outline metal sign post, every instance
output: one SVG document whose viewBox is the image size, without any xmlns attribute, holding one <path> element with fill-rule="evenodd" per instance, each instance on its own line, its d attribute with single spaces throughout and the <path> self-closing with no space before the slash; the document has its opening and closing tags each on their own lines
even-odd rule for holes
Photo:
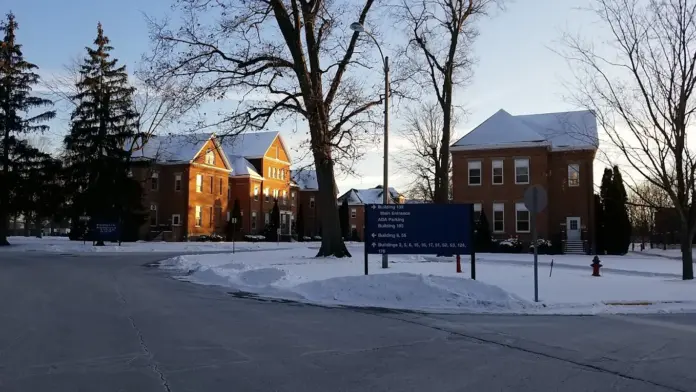
<svg viewBox="0 0 696 392">
<path fill-rule="evenodd" d="M 534 298 L 535 302 L 539 302 L 538 295 L 538 246 L 536 218 L 536 215 L 546 207 L 547 203 L 547 194 L 544 188 L 539 185 L 534 185 L 526 189 L 524 196 L 524 203 L 530 215 L 530 221 L 534 251 Z"/>
<path fill-rule="evenodd" d="M 233 217 L 231 218 L 231 222 L 233 226 L 233 231 L 232 235 L 233 241 L 233 254 L 235 253 L 236 237 L 236 228 L 237 218 Z"/>
</svg>

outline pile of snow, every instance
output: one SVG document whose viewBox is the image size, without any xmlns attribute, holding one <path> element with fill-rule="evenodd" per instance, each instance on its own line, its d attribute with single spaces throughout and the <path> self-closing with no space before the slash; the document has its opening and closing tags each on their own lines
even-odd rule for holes
<svg viewBox="0 0 696 392">
<path fill-rule="evenodd" d="M 679 279 L 680 264 L 676 261 L 658 257 L 602 257 L 605 267 L 600 278 L 591 276 L 591 256 L 539 256 L 539 303 L 534 302 L 532 256 L 521 254 L 477 254 L 477 281 L 470 280 L 468 258 L 462 258 L 464 273 L 456 273 L 453 258 L 422 255 L 390 255 L 390 268 L 382 269 L 380 255 L 371 255 L 369 260 L 370 276 L 363 275 L 363 257 L 339 259 L 313 257 L 319 244 L 299 243 L 294 247 L 277 252 L 263 250 L 233 254 L 184 255 L 167 261 L 162 265 L 185 272 L 180 278 L 202 284 L 217 285 L 260 296 L 333 306 L 379 307 L 434 312 L 461 313 L 568 314 L 683 312 L 696 311 L 696 283 Z M 361 255 L 363 245 L 349 242 L 348 247 L 354 255 Z M 554 259 L 553 271 L 549 264 Z"/>
</svg>

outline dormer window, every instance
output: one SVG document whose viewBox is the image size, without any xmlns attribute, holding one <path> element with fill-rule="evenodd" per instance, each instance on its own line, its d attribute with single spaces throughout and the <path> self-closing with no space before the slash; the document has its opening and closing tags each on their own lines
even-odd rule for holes
<svg viewBox="0 0 696 392">
<path fill-rule="evenodd" d="M 213 151 L 211 150 L 210 150 L 206 153 L 205 158 L 205 163 L 210 165 L 214 165 L 215 163 L 215 155 Z"/>
</svg>

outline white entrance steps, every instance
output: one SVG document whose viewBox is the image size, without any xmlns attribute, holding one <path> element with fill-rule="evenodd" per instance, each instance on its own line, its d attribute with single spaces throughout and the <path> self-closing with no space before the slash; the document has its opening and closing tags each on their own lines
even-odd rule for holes
<svg viewBox="0 0 696 392">
<path fill-rule="evenodd" d="M 567 254 L 578 254 L 578 255 L 582 254 L 582 255 L 586 254 L 586 252 L 584 248 L 584 242 L 581 240 L 568 240 L 565 242 L 564 253 Z"/>
</svg>

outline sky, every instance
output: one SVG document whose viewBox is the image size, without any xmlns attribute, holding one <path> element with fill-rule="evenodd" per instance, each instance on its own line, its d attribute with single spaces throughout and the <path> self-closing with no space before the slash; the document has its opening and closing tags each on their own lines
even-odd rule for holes
<svg viewBox="0 0 696 392">
<path fill-rule="evenodd" d="M 590 0 L 511 0 L 503 10 L 493 10 L 490 16 L 478 22 L 480 34 L 474 46 L 476 61 L 472 85 L 457 90 L 455 95 L 457 104 L 464 106 L 469 113 L 456 131 L 459 136 L 465 134 L 501 108 L 513 114 L 545 113 L 580 109 L 568 99 L 567 81 L 572 79 L 566 61 L 553 50 L 560 47 L 559 41 L 563 31 L 578 32 L 593 39 L 593 16 L 580 8 L 588 6 Z M 107 1 L 81 0 L 2 0 L 0 12 L 14 11 L 20 27 L 17 38 L 23 45 L 26 58 L 40 67 L 42 75 L 60 74 L 71 60 L 84 56 L 84 46 L 91 45 L 96 33 L 96 22 L 101 22 L 115 49 L 113 55 L 133 70 L 150 44 L 144 14 L 161 17 L 169 11 L 173 0 L 133 0 Z M 382 146 L 375 146 L 358 165 L 356 175 L 338 175 L 337 180 L 341 192 L 354 188 L 374 187 L 382 182 Z M 410 181 L 409 176 L 391 158 L 390 185 L 403 192 Z M 394 131 L 403 115 L 401 110 L 392 111 L 392 131 L 390 139 L 390 155 L 394 156 L 403 145 Z M 295 127 L 294 123 L 286 123 L 279 129 L 291 145 L 297 146 L 300 136 L 288 131 Z M 66 128 L 64 124 L 56 124 L 51 134 L 57 142 Z M 605 162 L 598 158 L 595 167 L 595 180 L 601 177 Z"/>
</svg>

